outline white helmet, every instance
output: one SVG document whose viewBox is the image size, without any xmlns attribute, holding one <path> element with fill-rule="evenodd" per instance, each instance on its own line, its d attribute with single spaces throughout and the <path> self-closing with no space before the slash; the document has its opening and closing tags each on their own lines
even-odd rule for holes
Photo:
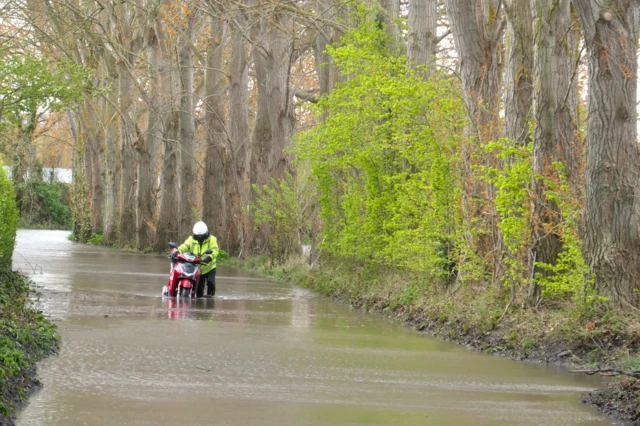
<svg viewBox="0 0 640 426">
<path fill-rule="evenodd" d="M 194 239 L 195 239 L 201 243 L 209 236 L 207 225 L 204 222 L 200 221 L 194 225 L 193 229 L 193 233 Z"/>
</svg>

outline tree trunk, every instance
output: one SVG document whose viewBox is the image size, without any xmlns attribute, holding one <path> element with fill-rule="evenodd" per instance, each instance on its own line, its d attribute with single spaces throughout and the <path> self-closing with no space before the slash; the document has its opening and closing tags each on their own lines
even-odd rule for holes
<svg viewBox="0 0 640 426">
<path fill-rule="evenodd" d="M 158 149 L 164 141 L 163 135 L 164 125 L 163 120 L 168 114 L 167 110 L 168 106 L 166 88 L 162 83 L 162 77 L 171 70 L 166 66 L 166 61 L 159 35 L 162 24 L 156 20 L 153 27 L 149 27 L 146 40 L 148 52 L 150 97 L 147 125 L 144 138 L 139 140 L 144 143 L 136 145 L 138 178 L 136 193 L 136 243 L 139 250 L 152 246 L 154 241 L 154 208 L 156 203 L 155 194 L 157 171 L 157 165 L 154 161 Z"/>
<path fill-rule="evenodd" d="M 505 136 L 519 145 L 525 145 L 530 141 L 529 128 L 529 121 L 531 113 L 533 84 L 532 83 L 533 55 L 533 32 L 531 8 L 527 1 L 517 0 L 510 0 L 505 4 L 508 18 L 508 34 L 507 38 L 508 60 L 506 75 L 507 80 L 505 91 Z"/>
<path fill-rule="evenodd" d="M 290 71 L 293 46 L 293 40 L 287 32 L 283 30 L 292 25 L 291 19 L 283 14 L 277 14 L 273 18 L 277 24 L 268 24 L 262 23 L 262 32 L 258 39 L 262 40 L 261 48 L 254 48 L 254 60 L 258 90 L 258 100 L 256 122 L 254 130 L 254 150 L 252 158 L 252 168 L 255 172 L 252 182 L 260 186 L 269 183 L 271 178 L 278 180 L 285 176 L 288 169 L 288 160 L 284 151 L 288 148 L 294 131 L 295 123 L 295 118 L 292 106 L 292 94 L 289 89 Z"/>
<path fill-rule="evenodd" d="M 547 179 L 557 180 L 557 173 L 554 169 L 553 162 L 561 162 L 564 166 L 566 176 L 570 182 L 576 181 L 580 174 L 581 147 L 577 138 L 577 84 L 575 79 L 577 63 L 578 34 L 572 28 L 570 0 L 532 0 L 533 20 L 536 30 L 533 53 L 534 57 L 534 90 L 533 113 L 534 118 L 533 145 L 533 168 L 534 176 L 542 176 Z M 534 179 L 535 200 L 534 207 L 533 249 L 537 263 L 555 264 L 562 247 L 558 231 L 547 229 L 557 229 L 561 220 L 559 208 L 554 202 L 545 200 L 546 185 L 543 179 Z M 533 303 L 537 304 L 540 300 L 542 288 L 533 282 L 529 295 Z M 536 272 L 547 274 L 546 270 L 536 267 Z"/>
<path fill-rule="evenodd" d="M 117 132 L 113 130 L 116 117 L 114 109 L 111 103 L 105 102 L 105 123 L 104 130 L 106 150 L 105 198 L 104 217 L 103 244 L 108 245 L 118 241 L 118 232 L 117 219 L 119 215 L 120 207 L 119 201 L 120 197 L 119 193 L 121 173 Z M 115 104 L 118 99 L 112 95 L 111 101 Z"/>
<path fill-rule="evenodd" d="M 413 67 L 420 66 L 426 66 L 425 75 L 427 79 L 432 73 L 435 66 L 435 58 L 437 43 L 437 21 L 438 15 L 437 6 L 438 0 L 409 0 L 408 21 L 408 37 L 407 58 L 409 65 Z"/>
<path fill-rule="evenodd" d="M 447 11 L 451 22 L 451 28 L 457 50 L 461 77 L 463 85 L 465 99 L 469 112 L 470 117 L 482 141 L 497 140 L 499 135 L 499 103 L 502 69 L 502 64 L 500 58 L 499 46 L 506 21 L 499 19 L 499 1 L 493 0 L 446 0 Z"/>
<path fill-rule="evenodd" d="M 97 234 L 101 234 L 103 230 L 104 206 L 105 195 L 104 188 L 104 146 L 100 141 L 99 130 L 101 122 L 99 121 L 100 112 L 96 111 L 97 107 L 96 103 L 85 99 L 81 123 L 84 128 L 86 153 L 85 158 L 86 168 L 91 169 L 85 171 L 89 192 L 91 195 L 91 217 L 92 231 Z"/>
<path fill-rule="evenodd" d="M 131 115 L 133 97 L 132 92 L 133 88 L 132 77 L 127 69 L 127 65 L 122 61 L 118 63 L 119 73 L 119 108 L 121 113 L 120 118 L 120 131 L 122 171 L 122 185 L 120 193 L 120 202 L 121 206 L 119 221 L 119 239 L 121 246 L 135 241 L 136 230 L 135 193 L 137 185 L 137 173 L 135 153 L 134 147 L 141 137 Z M 133 55 L 126 55 L 129 60 L 133 61 Z"/>
<path fill-rule="evenodd" d="M 218 239 L 220 246 L 225 248 L 228 240 L 226 195 L 225 190 L 226 185 L 224 168 L 226 160 L 225 150 L 227 135 L 225 123 L 225 113 L 223 100 L 224 92 L 225 74 L 221 71 L 223 67 L 224 41 L 226 31 L 224 21 L 213 16 L 210 22 L 211 40 L 207 54 L 207 64 L 205 88 L 205 120 L 207 128 L 205 162 L 205 170 L 203 196 L 203 219 L 208 226 L 211 234 L 215 235 Z"/>
<path fill-rule="evenodd" d="M 168 250 L 168 241 L 178 242 L 185 234 L 179 231 L 179 224 L 177 220 L 179 209 L 179 202 L 176 196 L 178 192 L 177 159 L 177 139 L 179 127 L 179 115 L 182 112 L 174 111 L 167 120 L 165 124 L 164 140 L 162 146 L 162 166 L 160 192 L 160 202 L 155 243 L 153 247 L 155 252 L 160 252 Z"/>
<path fill-rule="evenodd" d="M 582 28 L 589 59 L 589 88 L 588 123 L 586 143 L 587 153 L 586 178 L 586 228 L 585 253 L 595 277 L 598 290 L 623 305 L 640 306 L 640 294 L 637 290 L 640 279 L 639 203 L 640 161 L 637 143 L 636 83 L 637 59 L 636 55 L 637 41 L 635 15 L 635 3 L 627 0 L 608 1 L 609 8 L 604 8 L 598 0 L 573 0 Z"/>
<path fill-rule="evenodd" d="M 195 222 L 196 190 L 197 186 L 196 171 L 195 126 L 193 95 L 194 89 L 194 55 L 190 45 L 193 40 L 196 14 L 190 14 L 184 36 L 180 38 L 179 48 L 180 80 L 181 84 L 180 107 L 180 164 L 179 219 L 180 223 L 179 230 L 181 235 L 190 235 L 192 226 Z"/>
<path fill-rule="evenodd" d="M 235 255 L 242 254 L 252 232 L 252 227 L 248 213 L 251 191 L 249 174 L 251 153 L 249 123 L 249 116 L 248 67 L 245 49 L 244 36 L 237 30 L 233 36 L 233 43 L 230 74 L 229 107 L 229 124 L 231 159 L 231 166 L 225 169 L 231 173 L 226 177 L 227 187 L 227 211 L 226 215 L 229 228 L 229 239 L 226 243 L 226 248 L 229 253 Z"/>
<path fill-rule="evenodd" d="M 400 17 L 400 0 L 378 0 L 381 8 L 378 20 L 384 25 L 389 36 L 389 42 L 387 46 L 390 52 L 395 55 L 398 56 L 406 54 L 406 46 L 402 36 L 401 30 L 398 26 L 397 21 Z"/>
<path fill-rule="evenodd" d="M 506 21 L 499 16 L 501 1 L 491 0 L 446 0 L 446 6 L 457 51 L 464 95 L 471 124 L 465 131 L 469 136 L 461 148 L 464 187 L 462 207 L 464 220 L 470 231 L 469 243 L 480 256 L 490 260 L 492 265 L 492 283 L 498 292 L 504 288 L 502 280 L 505 266 L 503 256 L 507 254 L 502 235 L 498 225 L 499 217 L 494 204 L 495 190 L 493 186 L 477 178 L 472 172 L 472 163 L 475 157 L 483 158 L 483 166 L 495 167 L 497 162 L 485 155 L 479 155 L 480 145 L 492 141 L 497 141 L 501 135 L 499 113 L 502 69 L 501 52 L 501 40 Z M 482 225 L 478 224 L 477 217 L 482 217 Z M 491 210 L 485 212 L 485 205 L 491 206 Z M 473 228 L 484 227 L 482 231 Z"/>
</svg>

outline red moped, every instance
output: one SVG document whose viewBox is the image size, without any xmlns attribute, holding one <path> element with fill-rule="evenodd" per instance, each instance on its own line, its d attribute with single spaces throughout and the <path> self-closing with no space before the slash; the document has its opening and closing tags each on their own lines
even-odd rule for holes
<svg viewBox="0 0 640 426">
<path fill-rule="evenodd" d="M 188 252 L 184 253 L 178 253 L 175 257 L 169 256 L 172 259 L 168 285 L 164 286 L 162 292 L 162 297 L 172 297 L 195 298 L 196 296 L 201 274 L 200 268 L 198 266 L 202 261 L 201 257 Z M 169 245 L 172 249 L 171 254 L 177 251 L 178 245 L 170 241 Z M 211 248 L 203 254 L 208 255 L 212 253 Z"/>
</svg>

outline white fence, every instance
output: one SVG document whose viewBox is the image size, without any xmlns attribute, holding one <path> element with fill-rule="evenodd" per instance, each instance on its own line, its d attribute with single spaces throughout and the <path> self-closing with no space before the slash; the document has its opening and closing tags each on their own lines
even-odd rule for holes
<svg viewBox="0 0 640 426">
<path fill-rule="evenodd" d="M 73 176 L 71 169 L 63 168 L 42 168 L 42 180 L 48 182 L 53 182 L 72 183 Z M 11 166 L 2 166 L 7 174 L 7 176 L 11 177 Z M 28 173 L 25 173 L 25 180 L 29 178 Z"/>
</svg>

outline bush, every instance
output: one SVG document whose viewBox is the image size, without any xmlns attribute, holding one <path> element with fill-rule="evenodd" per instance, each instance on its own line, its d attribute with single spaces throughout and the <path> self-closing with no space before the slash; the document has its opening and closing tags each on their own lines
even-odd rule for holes
<svg viewBox="0 0 640 426">
<path fill-rule="evenodd" d="M 18 217 L 18 213 L 13 186 L 6 175 L 3 168 L 0 172 L 0 218 L 3 218 L 0 222 L 0 270 L 10 269 L 12 256 L 15 244 L 16 230 Z"/>
<path fill-rule="evenodd" d="M 29 181 L 21 184 L 18 188 L 18 206 L 20 210 L 21 222 L 21 226 L 33 228 L 70 229 L 72 217 L 69 205 L 69 190 L 68 185 L 62 183 L 56 182 Z"/>
</svg>

